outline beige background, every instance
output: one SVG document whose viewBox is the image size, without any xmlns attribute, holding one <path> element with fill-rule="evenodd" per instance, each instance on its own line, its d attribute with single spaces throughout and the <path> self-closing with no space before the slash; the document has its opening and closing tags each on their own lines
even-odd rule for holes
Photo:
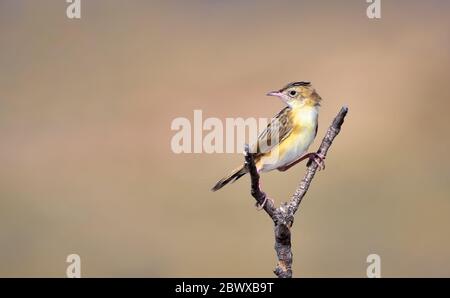
<svg viewBox="0 0 450 298">
<path fill-rule="evenodd" d="M 382 258 L 382 276 L 450 276 L 450 214 L 449 147 L 450 3 L 446 1 L 382 1 L 382 20 L 370 20 L 365 16 L 366 1 L 117 1 L 82 1 L 82 20 L 66 19 L 66 1 L 32 1 L 0 0 L 0 276 L 65 276 L 67 254 L 76 253 L 82 257 L 82 276 L 213 277 L 271 277 L 275 262 L 272 227 L 269 217 L 255 210 L 248 189 L 248 176 L 216 193 L 208 191 L 215 181 L 242 162 L 241 154 L 172 154 L 170 122 L 176 117 L 193 118 L 193 109 L 202 109 L 205 117 L 270 117 L 283 107 L 280 102 L 263 94 L 294 80 L 311 80 L 324 99 L 320 117 L 319 139 L 342 104 L 350 106 L 348 118 L 327 159 L 327 171 L 318 173 L 295 221 L 293 232 L 294 276 L 311 277 L 365 276 L 367 254 L 378 253 Z M 274 172 L 263 176 L 264 189 L 278 202 L 289 198 L 304 172 L 304 164 L 284 173 Z"/>
</svg>

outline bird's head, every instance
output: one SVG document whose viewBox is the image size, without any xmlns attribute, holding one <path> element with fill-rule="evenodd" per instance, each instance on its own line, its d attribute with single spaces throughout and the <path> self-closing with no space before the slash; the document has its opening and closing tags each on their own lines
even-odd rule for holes
<svg viewBox="0 0 450 298">
<path fill-rule="evenodd" d="M 321 98 L 316 91 L 312 86 L 310 82 L 305 82 L 294 82 L 287 85 L 281 89 L 277 91 L 273 91 L 266 94 L 269 96 L 274 96 L 278 97 L 291 107 L 302 105 L 317 106 L 321 100 Z"/>
</svg>

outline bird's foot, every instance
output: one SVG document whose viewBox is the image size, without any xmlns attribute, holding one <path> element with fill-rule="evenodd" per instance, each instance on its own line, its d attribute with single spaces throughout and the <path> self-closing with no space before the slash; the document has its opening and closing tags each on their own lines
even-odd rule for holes
<svg viewBox="0 0 450 298">
<path fill-rule="evenodd" d="M 318 170 L 325 170 L 325 156 L 323 154 L 317 153 L 313 153 L 310 159 L 311 161 L 315 162 L 318 166 Z"/>
</svg>

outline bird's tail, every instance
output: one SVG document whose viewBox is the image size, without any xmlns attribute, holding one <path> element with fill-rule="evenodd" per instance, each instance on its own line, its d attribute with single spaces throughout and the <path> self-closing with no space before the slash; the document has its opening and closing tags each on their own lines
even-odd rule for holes
<svg viewBox="0 0 450 298">
<path fill-rule="evenodd" d="M 240 167 L 232 172 L 232 173 L 218 181 L 211 190 L 214 191 L 216 191 L 220 189 L 227 184 L 231 182 L 233 182 L 237 180 L 248 172 L 247 168 L 244 166 L 242 166 Z"/>
</svg>

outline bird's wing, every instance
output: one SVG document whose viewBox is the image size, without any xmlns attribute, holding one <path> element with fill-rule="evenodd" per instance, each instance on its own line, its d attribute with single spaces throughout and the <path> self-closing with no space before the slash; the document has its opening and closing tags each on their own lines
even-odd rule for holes
<svg viewBox="0 0 450 298">
<path fill-rule="evenodd" d="M 274 147 L 280 143 L 289 136 L 293 129 L 293 123 L 289 114 L 291 110 L 291 107 L 287 107 L 282 110 L 274 117 L 272 119 L 265 129 L 258 137 L 257 143 L 253 144 L 251 148 L 255 154 L 255 158 L 259 157 L 262 155 L 271 151 L 273 147 Z"/>
</svg>

